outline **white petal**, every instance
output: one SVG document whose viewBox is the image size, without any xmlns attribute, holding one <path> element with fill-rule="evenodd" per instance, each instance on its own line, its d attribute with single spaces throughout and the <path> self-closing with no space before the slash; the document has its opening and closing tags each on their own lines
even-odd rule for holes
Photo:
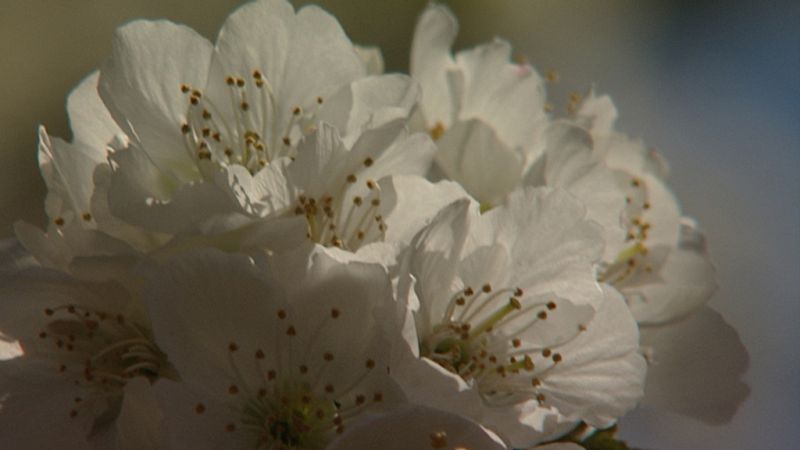
<svg viewBox="0 0 800 450">
<path fill-rule="evenodd" d="M 354 47 L 365 68 L 367 75 L 379 75 L 384 73 L 384 69 L 385 67 L 382 53 L 379 47 L 375 46 L 367 46 L 355 45 Z"/>
<path fill-rule="evenodd" d="M 348 85 L 325 101 L 316 119 L 332 124 L 345 136 L 345 143 L 350 147 L 363 129 L 378 127 L 393 120 L 407 118 L 420 96 L 419 86 L 409 77 L 399 74 L 389 74 L 380 76 L 372 76 L 360 79 Z"/>
<path fill-rule="evenodd" d="M 577 303 L 593 303 L 597 301 L 600 291 L 594 279 L 594 265 L 602 254 L 603 240 L 600 227 L 585 219 L 585 208 L 573 196 L 560 189 L 527 188 L 513 192 L 509 198 L 507 204 L 489 211 L 482 216 L 480 233 L 484 241 L 490 239 L 500 243 L 511 252 L 515 276 L 512 282 L 525 290 L 526 295 L 555 294 Z"/>
<path fill-rule="evenodd" d="M 411 76 L 421 84 L 423 92 L 421 108 L 429 127 L 433 127 L 438 122 L 447 128 L 454 118 L 453 103 L 450 93 L 446 72 L 454 64 L 450 48 L 455 39 L 458 29 L 457 21 L 450 11 L 444 6 L 436 3 L 430 3 L 417 21 L 411 50 L 410 71 Z"/>
<path fill-rule="evenodd" d="M 678 246 L 669 249 L 662 265 L 655 267 L 652 274 L 644 274 L 627 283 L 622 283 L 619 288 L 626 298 L 633 314 L 640 323 L 649 324 L 663 323 L 686 316 L 702 306 L 711 296 L 717 287 L 715 269 L 709 258 L 703 233 L 696 229 L 690 221 L 685 221 L 681 228 L 681 234 Z"/>
<path fill-rule="evenodd" d="M 92 422 L 92 416 L 85 414 L 70 418 L 70 412 L 74 407 L 74 397 L 82 395 L 79 388 L 58 375 L 56 368 L 51 366 L 26 364 L 25 357 L 7 361 L 0 361 L 0 448 L 27 450 L 35 450 L 47 448 L 91 449 L 87 439 Z"/>
<path fill-rule="evenodd" d="M 39 133 L 38 156 L 40 169 L 48 189 L 48 194 L 45 205 L 48 216 L 53 220 L 79 220 L 80 216 L 90 212 L 90 201 L 94 188 L 92 175 L 95 168 L 105 157 L 104 149 L 100 158 L 90 152 L 91 148 L 81 143 L 72 144 L 57 138 L 52 139 L 48 136 L 44 127 L 39 127 Z"/>
<path fill-rule="evenodd" d="M 102 98 L 115 120 L 130 138 L 139 143 L 156 166 L 166 174 L 173 175 L 181 179 L 192 179 L 197 176 L 194 161 L 186 151 L 180 129 L 187 111 L 188 103 L 180 89 L 182 84 L 202 88 L 206 83 L 212 49 L 210 43 L 190 28 L 165 21 L 136 21 L 118 29 L 115 33 L 111 58 L 101 70 L 99 90 Z"/>
<path fill-rule="evenodd" d="M 12 238 L 0 240 L 0 274 L 15 272 L 24 268 L 35 266 L 35 261 L 27 250 L 23 246 L 18 239 Z"/>
<path fill-rule="evenodd" d="M 530 65 L 510 63 L 511 47 L 506 41 L 496 40 L 459 53 L 456 58 L 456 62 L 463 74 L 463 96 L 458 118 L 462 120 L 477 118 L 487 122 L 495 130 L 502 141 L 513 147 L 522 147 L 528 150 L 528 160 L 535 159 L 543 149 L 542 144 L 537 145 L 545 128 L 547 119 L 544 109 L 545 94 L 543 81 Z"/>
<path fill-rule="evenodd" d="M 105 160 L 106 152 L 106 146 L 114 136 L 122 131 L 113 119 L 99 95 L 98 86 L 100 75 L 99 71 L 95 71 L 82 80 L 72 91 L 67 100 L 67 110 L 69 117 L 69 121 L 75 143 L 85 144 L 85 151 L 90 153 L 94 160 L 99 162 Z"/>
<path fill-rule="evenodd" d="M 617 109 L 608 95 L 597 96 L 593 88 L 589 95 L 583 101 L 577 113 L 580 121 L 584 122 L 593 134 L 608 134 L 612 131 L 618 115 Z"/>
<path fill-rule="evenodd" d="M 204 220 L 210 220 L 215 216 L 233 213 L 235 204 L 213 183 L 202 181 L 182 184 L 173 190 L 169 179 L 163 175 L 144 151 L 135 146 L 114 153 L 111 158 L 115 167 L 108 192 L 108 202 L 112 213 L 116 216 L 151 231 L 172 233 L 201 228 Z"/>
<path fill-rule="evenodd" d="M 709 308 L 705 308 L 678 322 L 665 325 L 642 327 L 642 346 L 647 349 L 651 362 L 649 367 L 643 405 L 667 410 L 698 419 L 708 424 L 718 425 L 729 422 L 735 414 L 739 406 L 749 394 L 750 389 L 741 379 L 748 367 L 748 355 L 735 330 L 715 311 Z"/>
<path fill-rule="evenodd" d="M 188 388 L 187 383 L 173 381 L 166 379 L 161 379 L 150 389 L 163 413 L 163 424 L 167 438 L 171 445 L 164 445 L 162 449 L 179 449 L 188 448 L 200 450 L 218 450 L 224 448 L 246 449 L 244 445 L 233 447 L 234 443 L 230 442 L 228 434 L 225 430 L 225 424 L 230 422 L 229 416 L 230 412 L 229 405 L 206 398 Z M 200 414 L 198 412 L 198 405 L 202 405 Z"/>
<path fill-rule="evenodd" d="M 417 282 L 415 286 L 419 291 L 417 295 L 424 299 L 436 299 L 440 294 L 449 292 L 458 268 L 458 264 L 469 227 L 469 215 L 470 201 L 465 198 L 452 203 L 437 214 L 430 223 L 415 236 L 405 257 L 404 270 L 415 277 Z M 429 332 L 432 328 L 434 320 L 438 320 L 444 312 L 445 305 L 440 302 L 426 301 L 423 308 L 417 312 L 417 328 L 422 332 Z M 414 305 L 409 305 L 409 309 L 415 309 Z"/>
<path fill-rule="evenodd" d="M 370 449 L 395 450 L 453 448 L 464 448 L 486 450 L 501 450 L 507 448 L 495 434 L 469 419 L 450 413 L 422 406 L 410 406 L 386 414 L 370 417 L 351 428 L 329 446 L 327 450 Z"/>
<path fill-rule="evenodd" d="M 581 419 L 590 425 L 600 428 L 604 428 L 633 408 L 643 395 L 646 366 L 644 359 L 639 353 L 639 336 L 637 326 L 620 294 L 610 288 L 605 288 L 606 298 L 592 321 L 587 325 L 588 329 L 566 345 L 557 349 L 564 359 L 551 368 L 542 379 L 540 390 L 545 394 L 547 404 L 552 404 L 563 414 L 569 417 Z"/>
<path fill-rule="evenodd" d="M 406 243 L 443 208 L 452 202 L 469 197 L 457 183 L 446 181 L 432 183 L 419 176 L 403 175 L 384 178 L 380 180 L 381 196 L 381 204 L 380 211 L 383 215 L 388 226 L 385 241 L 390 242 Z"/>
<path fill-rule="evenodd" d="M 581 128 L 559 120 L 548 128 L 546 136 L 547 144 L 540 176 L 536 177 L 535 170 L 528 173 L 524 185 L 543 185 L 563 188 L 582 201 L 587 209 L 587 217 L 603 226 L 606 243 L 604 260 L 614 260 L 623 247 L 626 231 L 622 225 L 622 217 L 625 206 L 625 193 L 619 186 L 619 179 L 617 173 L 606 166 L 593 150 L 591 136 Z"/>
<path fill-rule="evenodd" d="M 93 180 L 93 172 L 98 165 L 106 163 L 106 147 L 115 135 L 121 132 L 112 119 L 98 95 L 97 88 L 99 73 L 94 72 L 83 80 L 70 94 L 67 104 L 74 141 L 70 143 L 57 138 L 51 139 L 42 126 L 39 130 L 39 165 L 48 188 L 48 197 L 45 204 L 48 215 L 53 220 L 59 219 L 66 221 L 90 212 L 90 201 L 94 187 Z"/>
<path fill-rule="evenodd" d="M 227 193 L 235 204 L 247 215 L 260 216 L 278 215 L 286 210 L 294 199 L 294 194 L 290 189 L 286 176 L 286 166 L 289 162 L 289 158 L 281 158 L 264 167 L 254 175 L 250 173 L 248 169 L 240 165 L 223 166 L 215 173 L 214 182 L 222 191 Z"/>
<path fill-rule="evenodd" d="M 156 398 L 147 379 L 138 377 L 126 383 L 124 397 L 119 415 L 116 420 L 116 449 L 123 450 L 157 450 L 166 448 L 166 438 L 163 420 L 163 414 Z"/>
<path fill-rule="evenodd" d="M 143 295 L 151 312 L 154 334 L 158 343 L 178 371 L 182 380 L 211 399 L 224 397 L 230 382 L 226 378 L 231 369 L 228 345 L 232 342 L 242 346 L 246 343 L 252 347 L 273 341 L 277 319 L 276 312 L 285 300 L 285 295 L 277 287 L 267 283 L 249 257 L 224 253 L 208 249 L 203 251 L 192 252 L 170 259 L 165 263 L 146 270 L 147 280 Z M 273 348 L 265 348 L 264 352 L 271 353 Z"/>
<path fill-rule="evenodd" d="M 127 255 L 136 254 L 136 250 L 132 248 L 126 243 L 104 233 L 93 229 L 83 229 L 80 225 L 73 222 L 61 227 L 52 226 L 45 232 L 27 223 L 17 222 L 15 226 L 15 233 L 22 244 L 31 254 L 38 263 L 44 267 L 60 269 L 69 273 L 69 265 L 75 257 L 123 254 Z"/>
<path fill-rule="evenodd" d="M 436 156 L 437 163 L 447 177 L 460 183 L 474 197 L 484 205 L 496 205 L 502 202 L 505 197 L 521 180 L 524 161 L 522 155 L 499 138 L 497 131 L 484 121 L 477 120 L 458 121 L 438 140 L 439 151 Z"/>
</svg>

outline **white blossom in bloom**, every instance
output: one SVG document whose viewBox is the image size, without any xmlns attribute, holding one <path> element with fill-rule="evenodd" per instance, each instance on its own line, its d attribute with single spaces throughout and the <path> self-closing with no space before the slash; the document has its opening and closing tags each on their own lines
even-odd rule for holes
<svg viewBox="0 0 800 450">
<path fill-rule="evenodd" d="M 166 238 L 156 233 L 148 233 L 115 219 L 108 211 L 108 205 L 97 194 L 94 187 L 94 178 L 97 172 L 100 178 L 107 167 L 108 144 L 122 133 L 110 116 L 97 93 L 99 73 L 95 72 L 82 81 L 70 94 L 67 103 L 73 137 L 72 143 L 49 136 L 43 126 L 39 131 L 39 165 L 48 191 L 45 204 L 45 210 L 50 220 L 44 231 L 32 225 L 22 222 L 15 223 L 15 231 L 20 241 L 38 262 L 47 267 L 66 269 L 73 257 L 133 253 L 137 250 L 148 249 L 162 244 Z"/>
<path fill-rule="evenodd" d="M 104 259 L 82 262 L 85 270 L 96 275 L 96 280 L 86 281 L 51 270 L 33 267 L 0 275 L 0 331 L 19 343 L 23 354 L 0 362 L 0 448 L 88 448 L 90 442 L 105 447 L 104 442 L 125 441 L 116 433 L 140 419 L 139 414 L 158 414 L 139 402 L 139 395 L 128 396 L 129 383 L 157 384 L 163 379 L 177 376 L 161 350 L 154 342 L 148 317 L 133 291 L 123 283 L 107 277 L 117 265 L 114 260 Z"/>
<path fill-rule="evenodd" d="M 370 243 L 408 241 L 418 229 L 442 207 L 454 200 L 468 195 L 455 183 L 444 181 L 436 184 L 430 183 L 419 175 L 426 171 L 435 148 L 429 138 L 423 134 L 408 134 L 404 121 L 396 120 L 377 128 L 364 131 L 349 149 L 336 128 L 324 122 L 298 145 L 298 156 L 284 167 L 263 171 L 264 176 L 242 191 L 260 191 L 262 196 L 270 199 L 268 207 L 279 214 L 304 218 L 307 225 L 307 238 L 325 246 L 353 252 Z"/>
<path fill-rule="evenodd" d="M 436 158 L 439 167 L 446 177 L 458 181 L 483 205 L 497 205 L 515 187 L 522 181 L 523 170 L 543 152 L 543 134 L 548 122 L 544 109 L 545 94 L 542 79 L 530 65 L 510 63 L 510 44 L 499 39 L 458 53 L 454 58 L 450 48 L 457 33 L 457 22 L 446 7 L 431 3 L 418 20 L 411 51 L 410 75 L 420 83 L 423 92 L 420 109 L 424 126 L 437 141 L 439 148 Z"/>
<path fill-rule="evenodd" d="M 395 372 L 411 401 L 462 414 L 494 431 L 513 447 L 525 447 L 565 430 L 557 422 L 582 420 L 597 427 L 607 426 L 634 406 L 642 394 L 645 363 L 638 351 L 638 329 L 618 292 L 596 284 L 594 266 L 602 254 L 603 244 L 600 227 L 585 219 L 585 209 L 565 191 L 529 188 L 512 194 L 507 204 L 480 215 L 466 200 L 452 204 L 416 236 L 403 262 L 399 291 L 408 297 L 407 309 L 398 312 L 406 321 L 402 329 L 412 355 Z"/>
<path fill-rule="evenodd" d="M 145 293 L 153 314 L 155 337 L 180 374 L 181 382 L 153 386 L 164 408 L 165 423 L 176 448 L 224 448 L 321 449 L 338 434 L 348 429 L 363 414 L 392 404 L 403 397 L 389 377 L 390 340 L 384 337 L 384 328 L 390 329 L 380 313 L 394 303 L 391 285 L 383 267 L 374 264 L 337 262 L 316 246 L 310 256 L 304 251 L 256 263 L 251 258 L 208 250 L 187 254 L 155 267 L 147 278 Z"/>
<path fill-rule="evenodd" d="M 412 52 L 411 74 L 420 82 L 423 90 L 422 113 L 440 147 L 436 160 L 445 177 L 457 181 L 487 209 L 502 203 L 510 192 L 523 186 L 550 186 L 564 188 L 584 202 L 589 217 L 603 226 L 606 244 L 601 280 L 611 283 L 624 294 L 639 322 L 658 323 L 684 316 L 703 303 L 715 289 L 713 267 L 709 261 L 704 237 L 692 220 L 681 216 L 676 200 L 663 181 L 667 167 L 656 153 L 647 151 L 642 143 L 613 130 L 616 111 L 608 98 L 592 96 L 576 107 L 578 121 L 548 121 L 543 111 L 544 89 L 539 76 L 510 76 L 518 66 L 510 62 L 507 45 L 502 45 L 503 52 L 489 52 L 489 44 L 451 56 L 450 48 L 456 32 L 456 21 L 445 7 L 433 4 L 427 8 L 418 22 Z M 437 118 L 461 117 L 480 117 L 480 125 L 458 134 L 461 125 Z M 514 137 L 526 132 L 525 139 L 515 144 L 538 148 L 535 152 L 522 152 L 526 157 L 509 156 Z M 476 66 L 464 63 L 484 54 L 496 55 Z M 498 103 L 505 95 L 512 95 L 516 102 Z M 476 91 L 482 95 L 458 94 Z"/>
<path fill-rule="evenodd" d="M 117 30 L 111 57 L 98 74 L 88 77 L 71 95 L 68 109 L 76 140 L 70 144 L 40 132 L 40 158 L 42 171 L 49 188 L 47 208 L 52 223 L 46 233 L 26 224 L 18 224 L 17 235 L 43 264 L 64 269 L 75 256 L 118 254 L 157 249 L 178 236 L 214 236 L 206 241 L 232 250 L 250 244 L 291 247 L 305 234 L 305 222 L 299 219 L 264 225 L 264 216 L 291 216 L 297 197 L 294 185 L 273 185 L 298 155 L 298 146 L 324 122 L 336 128 L 336 145 L 364 154 L 359 168 L 372 156 L 379 168 L 378 155 L 387 147 L 362 148 L 367 145 L 388 146 L 408 151 L 392 165 L 384 163 L 384 173 L 426 172 L 432 156 L 433 145 L 420 137 L 407 137 L 401 126 L 416 103 L 418 90 L 409 77 L 401 75 L 366 76 L 367 67 L 334 18 L 315 6 L 296 11 L 283 0 L 262 0 L 243 6 L 228 18 L 214 46 L 189 28 L 164 21 L 136 21 Z M 366 130 L 374 130 L 368 140 L 359 139 Z M 293 198 L 280 196 L 291 191 Z"/>
<path fill-rule="evenodd" d="M 601 280 L 613 285 L 623 293 L 637 321 L 644 324 L 663 323 L 686 316 L 703 305 L 716 289 L 715 270 L 710 260 L 705 238 L 693 219 L 681 215 L 679 204 L 665 182 L 667 171 L 665 163 L 655 151 L 647 149 L 642 142 L 615 131 L 613 127 L 617 112 L 609 97 L 590 94 L 577 111 L 577 120 L 584 122 L 590 128 L 595 144 L 595 150 L 609 166 L 623 175 L 622 190 L 626 203 L 622 221 L 627 231 L 625 242 L 617 247 L 609 246 L 616 255 L 609 259 L 600 276 Z"/>
<path fill-rule="evenodd" d="M 329 446 L 328 450 L 371 449 L 392 450 L 416 450 L 459 449 L 504 450 L 508 449 L 499 438 L 490 431 L 465 417 L 432 408 L 415 405 L 410 405 L 381 414 L 375 414 L 362 420 L 359 424 L 346 432 Z"/>
<path fill-rule="evenodd" d="M 604 227 L 605 239 L 615 247 L 623 242 L 625 231 L 622 226 L 623 196 L 619 194 L 620 175 L 611 170 L 593 151 L 591 137 L 585 130 L 565 121 L 551 121 L 545 113 L 545 84 L 531 66 L 511 63 L 509 44 L 498 41 L 460 52 L 453 59 L 450 48 L 455 37 L 457 24 L 451 13 L 442 5 L 430 5 L 418 20 L 411 57 L 411 75 L 421 83 L 423 92 L 421 106 L 426 126 L 439 145 L 436 162 L 444 177 L 456 181 L 486 209 L 502 204 L 511 192 L 525 186 L 547 186 L 563 188 L 583 201 L 587 209 L 588 217 Z"/>
<path fill-rule="evenodd" d="M 263 0 L 245 5 L 232 14 L 223 25 L 215 46 L 187 28 L 167 22 L 135 22 L 117 30 L 111 59 L 101 70 L 99 91 L 108 109 L 130 140 L 110 157 L 113 170 L 107 194 L 113 214 L 148 229 L 172 233 L 190 228 L 229 229 L 251 216 L 261 217 L 280 209 L 279 193 L 272 192 L 271 173 L 280 171 L 298 155 L 297 145 L 323 121 L 334 121 L 346 144 L 352 144 L 362 131 L 407 116 L 416 99 L 416 90 L 408 78 L 396 74 L 365 79 L 365 68 L 357 53 L 334 18 L 313 5 L 297 12 L 283 0 Z"/>
</svg>

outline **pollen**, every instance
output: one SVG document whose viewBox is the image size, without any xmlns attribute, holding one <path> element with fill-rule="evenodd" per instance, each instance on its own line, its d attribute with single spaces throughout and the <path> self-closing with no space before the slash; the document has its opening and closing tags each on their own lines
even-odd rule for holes
<svg viewBox="0 0 800 450">
<path fill-rule="evenodd" d="M 445 129 L 444 125 L 440 122 L 436 122 L 436 124 L 431 128 L 429 132 L 432 139 L 435 141 L 441 138 L 445 131 Z"/>
</svg>

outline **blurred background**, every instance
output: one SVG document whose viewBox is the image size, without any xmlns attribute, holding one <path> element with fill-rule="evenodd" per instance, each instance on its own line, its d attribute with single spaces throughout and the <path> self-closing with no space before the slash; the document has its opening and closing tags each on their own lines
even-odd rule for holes
<svg viewBox="0 0 800 450">
<path fill-rule="evenodd" d="M 750 355 L 750 367 L 745 378 L 752 391 L 731 422 L 717 427 L 664 411 L 641 408 L 622 421 L 622 434 L 634 446 L 652 449 L 791 449 L 800 446 L 800 229 L 800 2 L 743 0 L 724 2 L 710 0 L 678 1 L 455 0 L 448 2 L 462 24 L 457 47 L 468 47 L 500 35 L 511 41 L 518 56 L 534 64 L 541 73 L 554 68 L 561 74 L 559 83 L 551 88 L 557 111 L 563 114 L 567 92 L 584 91 L 591 85 L 612 96 L 620 111 L 619 127 L 660 150 L 672 166 L 671 182 L 687 214 L 696 217 L 708 235 L 718 269 L 720 287 L 710 304 L 737 330 Z M 109 55 L 113 29 L 132 18 L 166 18 L 187 24 L 212 40 L 226 15 L 241 2 L 229 0 L 1 0 L 0 11 L 0 238 L 12 236 L 12 222 L 21 219 L 42 226 L 44 189 L 36 162 L 35 126 L 45 124 L 52 135 L 70 137 L 64 107 L 67 92 Z M 405 71 L 414 22 L 425 0 L 322 0 L 316 2 L 337 16 L 354 42 L 381 46 L 389 71 Z"/>
</svg>

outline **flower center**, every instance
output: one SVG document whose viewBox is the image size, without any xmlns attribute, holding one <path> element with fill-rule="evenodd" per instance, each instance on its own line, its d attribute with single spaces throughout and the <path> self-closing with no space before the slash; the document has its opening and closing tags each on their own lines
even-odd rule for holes
<svg viewBox="0 0 800 450">
<path fill-rule="evenodd" d="M 162 376 L 173 377 L 174 373 L 163 352 L 153 343 L 152 339 L 143 327 L 126 319 L 122 314 L 113 314 L 94 308 L 77 305 L 64 305 L 43 310 L 48 322 L 45 327 L 39 334 L 39 338 L 52 341 L 58 350 L 56 358 L 60 362 L 58 370 L 66 376 L 72 378 L 74 383 L 87 389 L 94 395 L 104 397 L 120 395 L 123 388 L 129 379 L 139 376 L 145 377 L 152 383 Z M 72 418 L 78 415 L 78 409 L 70 411 Z M 76 399 L 76 403 L 81 403 L 80 399 Z"/>
<path fill-rule="evenodd" d="M 275 386 L 271 395 L 261 390 L 256 396 L 248 401 L 243 408 L 241 423 L 251 429 L 257 440 L 256 447 L 298 449 L 322 448 L 328 440 L 337 411 L 336 403 L 330 400 L 314 396 L 307 384 L 288 381 L 279 386 Z"/>
<path fill-rule="evenodd" d="M 365 195 L 348 195 L 350 186 L 358 182 L 356 175 L 350 174 L 338 189 L 333 190 L 339 195 L 325 194 L 316 199 L 300 195 L 294 209 L 295 215 L 305 215 L 308 225 L 307 238 L 326 246 L 333 246 L 352 251 L 368 243 L 383 240 L 388 227 L 378 210 L 381 204 L 381 192 L 377 182 L 368 179 L 365 184 L 367 189 Z M 370 167 L 372 160 L 368 158 L 363 164 Z"/>
<path fill-rule="evenodd" d="M 643 271 L 649 273 L 653 272 L 652 262 L 648 258 L 649 250 L 646 244 L 653 225 L 645 219 L 645 215 L 652 207 L 646 187 L 642 181 L 632 176 L 626 194 L 625 223 L 627 230 L 626 241 L 632 244 L 620 252 L 615 261 L 604 267 L 598 277 L 599 281 L 617 285 Z"/>
<path fill-rule="evenodd" d="M 237 164 L 245 167 L 253 174 L 278 158 L 294 156 L 295 146 L 301 137 L 313 128 L 315 118 L 323 99 L 318 96 L 313 105 L 305 109 L 298 104 L 287 111 L 279 111 L 279 103 L 268 81 L 259 70 L 254 70 L 249 78 L 231 75 L 224 78 L 232 113 L 226 117 L 222 112 L 221 105 L 216 104 L 198 89 L 188 85 L 181 85 L 181 90 L 188 98 L 186 121 L 181 127 L 186 151 L 197 161 L 212 161 L 222 164 Z"/>
<path fill-rule="evenodd" d="M 224 425 L 225 432 L 238 434 L 255 448 L 264 448 L 270 450 L 322 450 L 334 435 L 344 431 L 345 422 L 361 413 L 367 408 L 384 401 L 384 393 L 379 390 L 372 390 L 366 385 L 378 366 L 375 360 L 367 358 L 362 362 L 346 360 L 348 375 L 342 377 L 340 355 L 331 350 L 319 351 L 319 346 L 327 345 L 320 336 L 320 330 L 330 326 L 337 326 L 337 319 L 345 312 L 333 307 L 325 322 L 308 330 L 309 336 L 300 336 L 305 328 L 292 324 L 289 311 L 278 309 L 275 348 L 269 353 L 259 348 L 247 352 L 234 341 L 226 346 L 232 376 L 231 383 L 223 388 L 232 401 L 228 404 L 235 413 Z M 199 402 L 195 407 L 196 414 L 205 414 L 206 406 Z M 302 346 L 302 352 L 293 352 L 298 346 Z M 252 377 L 254 368 L 257 375 Z"/>
<path fill-rule="evenodd" d="M 537 372 L 534 360 L 541 364 L 543 359 L 548 359 L 550 365 L 560 362 L 563 356 L 546 348 L 528 345 L 520 339 L 520 335 L 548 317 L 548 312 L 557 309 L 555 301 L 521 303 L 524 294 L 521 288 L 493 290 L 488 282 L 477 292 L 470 287 L 458 292 L 451 298 L 442 320 L 422 342 L 420 353 L 469 383 L 475 383 L 485 400 L 493 403 L 499 394 L 507 393 L 508 389 L 503 388 L 504 380 L 510 375 L 528 374 L 533 375 Z M 537 387 L 538 378 L 533 377 L 532 387 Z"/>
</svg>

